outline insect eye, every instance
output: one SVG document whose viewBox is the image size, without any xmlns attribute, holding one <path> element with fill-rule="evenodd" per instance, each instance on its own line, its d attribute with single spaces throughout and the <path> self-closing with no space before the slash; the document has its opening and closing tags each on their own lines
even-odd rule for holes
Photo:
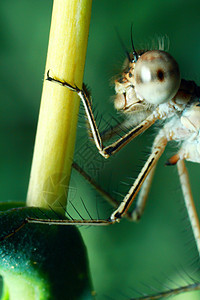
<svg viewBox="0 0 200 300">
<path fill-rule="evenodd" d="M 180 75 L 179 68 L 177 63 L 171 55 L 166 52 L 157 50 L 154 50 L 143 53 L 138 60 L 135 65 L 134 77 L 135 79 L 135 87 L 136 93 L 138 98 L 143 99 L 152 104 L 156 104 L 157 105 L 168 101 L 175 96 L 179 88 L 180 84 Z"/>
</svg>

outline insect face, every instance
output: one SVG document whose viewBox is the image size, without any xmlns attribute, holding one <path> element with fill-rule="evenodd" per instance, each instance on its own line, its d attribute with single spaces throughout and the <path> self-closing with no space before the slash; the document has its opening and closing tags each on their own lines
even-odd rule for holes
<svg viewBox="0 0 200 300">
<path fill-rule="evenodd" d="M 136 94 L 135 85 L 135 80 L 134 76 L 135 70 L 135 65 L 138 64 L 134 61 L 130 61 L 126 60 L 125 61 L 123 68 L 124 70 L 121 76 L 121 77 L 116 80 L 115 81 L 115 88 L 116 94 L 115 98 L 114 103 L 115 108 L 119 111 L 121 111 L 124 113 L 130 113 L 142 111 L 147 111 L 152 105 L 149 103 L 145 101 L 141 101 Z"/>
<path fill-rule="evenodd" d="M 166 52 L 159 50 L 154 50 L 152 51 L 148 51 L 142 54 L 136 62 L 130 62 L 128 67 L 125 70 L 120 79 L 115 81 L 115 88 L 117 95 L 115 101 L 115 108 L 118 110 L 122 110 L 125 112 L 137 111 L 153 109 L 158 105 L 172 99 L 176 94 L 179 88 L 181 79 L 178 64 L 171 55 Z"/>
</svg>

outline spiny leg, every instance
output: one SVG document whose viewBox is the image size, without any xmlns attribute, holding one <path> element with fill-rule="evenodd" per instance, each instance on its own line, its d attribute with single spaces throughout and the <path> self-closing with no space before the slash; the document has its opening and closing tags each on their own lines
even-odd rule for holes
<svg viewBox="0 0 200 300">
<path fill-rule="evenodd" d="M 27 224 L 27 220 L 25 218 L 22 223 L 17 227 L 13 229 L 11 229 L 10 233 L 5 235 L 6 236 L 4 236 L 0 238 L 0 242 L 1 242 L 7 239 L 8 238 L 12 237 L 14 235 L 19 231 Z"/>
<path fill-rule="evenodd" d="M 89 97 L 84 89 L 83 90 L 79 89 L 76 85 L 75 88 L 66 82 L 59 79 L 55 78 L 49 76 L 49 70 L 47 73 L 47 80 L 50 81 L 57 83 L 63 86 L 68 88 L 72 91 L 77 93 L 79 96 L 83 104 L 90 126 L 94 140 L 94 141 L 99 152 L 104 158 L 108 158 L 122 148 L 133 139 L 140 134 L 150 127 L 153 123 L 154 124 L 157 119 L 159 119 L 159 116 L 152 113 L 151 115 L 150 115 L 143 121 L 137 126 L 131 130 L 126 134 L 120 138 L 115 142 L 108 146 L 104 147 L 102 141 L 96 122 L 94 118 L 90 101 Z"/>
<path fill-rule="evenodd" d="M 192 228 L 196 243 L 199 254 L 200 252 L 200 230 L 199 221 L 195 207 L 194 203 L 190 186 L 189 178 L 187 170 L 185 165 L 184 160 L 180 159 L 178 153 L 171 158 L 169 160 L 167 164 L 172 165 L 177 163 L 177 167 L 179 175 L 182 191 L 184 196 L 185 204 L 187 208 L 189 218 Z M 182 293 L 191 291 L 200 290 L 200 282 L 196 282 L 191 284 L 174 289 L 156 294 L 154 295 L 141 297 L 137 298 L 134 298 L 134 300 L 155 300 L 177 295 Z"/>
<path fill-rule="evenodd" d="M 102 141 L 105 142 L 109 140 L 115 136 L 119 134 L 120 134 L 126 130 L 126 131 L 133 127 L 132 122 L 129 120 L 126 119 L 108 129 L 103 130 L 100 134 L 101 136 Z"/>
<path fill-rule="evenodd" d="M 109 225 L 116 223 L 109 220 L 56 220 L 48 219 L 30 218 L 30 217 L 26 219 L 28 223 L 52 224 L 63 225 L 98 225 L 102 226 Z M 73 162 L 72 167 L 92 185 L 103 197 L 106 200 L 114 207 L 117 208 L 119 204 L 119 203 L 98 185 L 77 163 Z M 126 217 L 131 220 L 131 214 L 127 213 Z"/>
<path fill-rule="evenodd" d="M 185 165 L 184 160 L 180 159 L 179 161 L 178 159 L 177 165 L 180 181 L 183 194 L 189 218 L 193 232 L 196 243 L 197 249 L 200 255 L 200 230 L 199 219 L 196 210 L 192 194 L 190 185 L 188 173 Z"/>
<path fill-rule="evenodd" d="M 158 134 L 158 135 L 155 140 L 152 152 L 134 183 L 133 185 L 119 206 L 117 210 L 115 210 L 111 216 L 110 220 L 112 221 L 119 220 L 122 216 L 126 214 L 128 210 L 136 196 L 145 180 L 145 179 L 148 175 L 159 159 L 163 152 L 166 146 L 167 142 L 167 138 L 161 134 Z"/>
<path fill-rule="evenodd" d="M 139 193 L 138 198 L 136 201 L 136 205 L 133 211 L 131 212 L 127 212 L 125 216 L 125 217 L 131 221 L 138 221 L 141 217 L 145 208 L 146 203 L 148 195 L 152 181 L 156 166 L 154 166 L 146 178 L 141 188 Z M 117 208 L 119 204 L 119 202 L 114 199 L 111 195 L 100 187 L 100 185 L 95 182 L 93 178 L 86 173 L 77 163 L 73 162 L 72 166 L 83 178 L 91 184 L 100 195 L 115 208 Z"/>
<path fill-rule="evenodd" d="M 170 297 L 173 296 L 175 296 L 182 293 L 187 292 L 198 290 L 200 289 L 200 283 L 195 283 L 191 284 L 174 289 L 167 291 L 161 292 L 154 295 L 135 298 L 129 299 L 132 300 L 157 300 Z"/>
<path fill-rule="evenodd" d="M 92 220 L 94 219 L 88 220 L 57 220 L 45 219 L 27 218 L 27 221 L 30 223 L 55 224 L 62 225 L 101 225 L 99 226 L 106 225 L 110 225 L 115 223 L 119 221 L 123 216 L 127 214 L 129 208 L 135 198 L 141 187 L 145 179 L 148 175 L 159 159 L 163 152 L 166 146 L 167 142 L 167 138 L 160 132 L 156 138 L 154 144 L 152 152 L 137 178 L 127 194 L 116 210 L 112 213 L 111 217 L 107 220 Z"/>
<path fill-rule="evenodd" d="M 151 185 L 155 171 L 156 165 L 155 165 L 149 173 L 144 182 L 140 190 L 138 197 L 136 201 L 136 205 L 134 209 L 131 214 L 131 219 L 134 221 L 138 221 L 141 217 L 144 211 L 146 204 L 147 199 Z"/>
<path fill-rule="evenodd" d="M 112 138 L 118 134 L 119 134 L 127 127 L 122 125 L 127 123 L 124 121 L 120 123 L 115 125 L 108 129 L 106 129 L 100 133 L 102 141 L 104 142 L 108 141 Z"/>
<path fill-rule="evenodd" d="M 110 225 L 115 223 L 115 221 L 103 220 L 92 220 L 94 219 L 88 220 L 61 220 L 43 219 L 27 217 L 26 220 L 29 223 L 44 224 L 51 225 L 81 225 L 88 226 L 92 225 L 93 226 L 105 226 Z"/>
<path fill-rule="evenodd" d="M 73 162 L 72 165 L 72 166 L 84 179 L 90 183 L 101 196 L 115 208 L 117 208 L 119 204 L 119 202 L 114 199 L 111 195 L 100 187 L 100 185 L 95 182 L 93 178 L 86 173 L 77 163 Z M 131 213 L 127 212 L 128 213 L 124 216 L 126 217 L 130 220 L 132 220 L 132 218 Z"/>
</svg>

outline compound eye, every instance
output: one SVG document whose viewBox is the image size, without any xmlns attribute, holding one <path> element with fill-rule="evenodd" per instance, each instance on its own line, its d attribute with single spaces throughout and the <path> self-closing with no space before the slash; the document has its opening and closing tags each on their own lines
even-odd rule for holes
<svg viewBox="0 0 200 300">
<path fill-rule="evenodd" d="M 166 52 L 157 50 L 154 50 L 143 53 L 138 60 L 135 65 L 134 75 L 135 81 L 135 90 L 138 98 L 142 100 L 143 99 L 152 104 L 157 105 L 168 101 L 174 97 L 178 90 L 180 85 L 180 75 L 179 68 L 177 63 L 171 55 Z"/>
</svg>

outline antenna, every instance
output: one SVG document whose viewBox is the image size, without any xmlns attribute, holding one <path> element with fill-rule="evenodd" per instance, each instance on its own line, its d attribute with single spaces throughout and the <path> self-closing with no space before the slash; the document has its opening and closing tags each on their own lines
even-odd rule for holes
<svg viewBox="0 0 200 300">
<path fill-rule="evenodd" d="M 133 41 L 133 22 L 131 25 L 131 43 L 132 47 L 133 61 L 132 59 L 133 62 L 137 62 L 138 59 L 138 55 L 135 49 Z"/>
<path fill-rule="evenodd" d="M 130 63 L 131 61 L 132 63 L 132 60 L 128 51 L 121 37 L 117 28 L 115 26 L 115 30 L 121 45 Z"/>
</svg>

